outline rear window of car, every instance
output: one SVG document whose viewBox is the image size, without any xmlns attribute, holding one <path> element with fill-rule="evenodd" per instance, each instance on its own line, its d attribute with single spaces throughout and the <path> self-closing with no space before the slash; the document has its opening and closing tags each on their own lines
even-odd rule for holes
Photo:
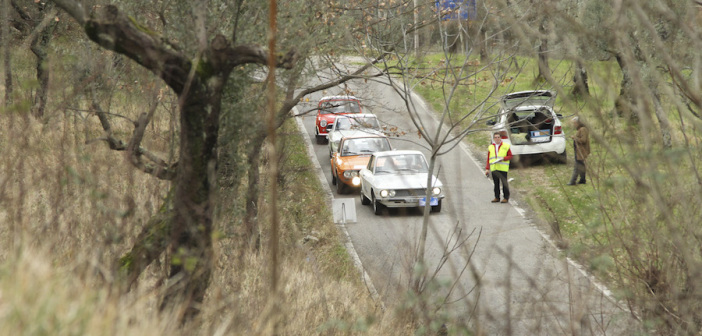
<svg viewBox="0 0 702 336">
<path fill-rule="evenodd" d="M 350 117 L 337 117 L 336 120 L 337 125 L 335 129 L 338 130 L 363 129 L 369 129 L 380 130 L 380 125 L 376 117 L 371 116 L 358 117 L 352 116 Z"/>
<path fill-rule="evenodd" d="M 371 154 L 375 152 L 382 151 L 386 151 L 391 149 L 388 139 L 383 137 L 373 137 L 371 138 L 364 138 L 348 139 L 344 141 L 341 152 L 341 156 L 347 156 L 362 155 Z"/>
<path fill-rule="evenodd" d="M 334 114 L 343 113 L 360 113 L 361 110 L 359 102 L 354 100 L 330 100 L 321 102 L 319 112 L 321 114 L 325 114 L 336 113 Z"/>
</svg>

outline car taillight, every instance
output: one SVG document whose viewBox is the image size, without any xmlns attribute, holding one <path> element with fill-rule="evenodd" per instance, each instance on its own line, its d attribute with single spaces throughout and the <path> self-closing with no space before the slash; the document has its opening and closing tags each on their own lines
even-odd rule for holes
<svg viewBox="0 0 702 336">
<path fill-rule="evenodd" d="M 508 135 L 506 131 L 500 131 L 500 135 L 502 139 L 508 139 Z"/>
<path fill-rule="evenodd" d="M 554 135 L 558 135 L 562 134 L 562 130 L 561 126 L 555 126 L 554 129 Z"/>
</svg>

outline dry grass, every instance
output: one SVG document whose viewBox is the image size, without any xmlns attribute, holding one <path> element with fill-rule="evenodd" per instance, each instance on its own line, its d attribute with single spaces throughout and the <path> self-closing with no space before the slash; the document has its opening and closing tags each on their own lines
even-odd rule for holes
<svg viewBox="0 0 702 336">
<path fill-rule="evenodd" d="M 164 274 L 163 260 L 152 265 L 140 279 L 138 287 L 129 294 L 121 296 L 111 286 L 114 274 L 111 269 L 113 260 L 129 249 L 141 226 L 157 211 L 170 185 L 133 169 L 121 152 L 110 151 L 103 142 L 95 140 L 101 133 L 96 117 L 85 113 L 79 115 L 69 110 L 51 111 L 43 123 L 30 117 L 26 108 L 17 107 L 11 113 L 0 113 L 0 154 L 4 158 L 0 162 L 0 256 L 0 335 L 66 334 L 114 335 L 270 334 L 292 335 L 309 334 L 392 334 L 395 326 L 387 327 L 382 312 L 371 298 L 346 253 L 317 181 L 310 171 L 305 152 L 289 148 L 285 165 L 295 167 L 283 176 L 286 188 L 281 193 L 282 242 L 281 293 L 271 296 L 268 283 L 269 263 L 265 247 L 267 218 L 259 218 L 264 234 L 264 249 L 258 253 L 241 253 L 235 232 L 240 222 L 242 195 L 222 193 L 220 200 L 231 202 L 218 205 L 225 210 L 217 220 L 216 267 L 201 319 L 183 327 L 175 323 L 177 314 L 157 310 L 161 286 L 155 279 Z M 149 128 L 146 145 L 167 157 L 173 126 L 167 103 L 162 101 L 157 120 Z M 149 98 L 137 91 L 110 111 L 134 119 Z M 129 135 L 129 123 L 116 123 L 117 135 Z M 319 239 L 302 243 L 307 234 Z"/>
</svg>

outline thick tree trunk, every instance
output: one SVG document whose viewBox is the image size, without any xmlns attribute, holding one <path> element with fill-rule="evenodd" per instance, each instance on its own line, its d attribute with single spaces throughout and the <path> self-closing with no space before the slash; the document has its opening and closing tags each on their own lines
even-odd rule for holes
<svg viewBox="0 0 702 336">
<path fill-rule="evenodd" d="M 637 120 L 638 116 L 634 112 L 631 92 L 632 80 L 628 70 L 627 64 L 622 55 L 616 53 L 615 57 L 622 72 L 622 80 L 620 86 L 620 93 L 615 102 L 615 112 L 620 117 L 624 117 L 631 121 Z"/>
<path fill-rule="evenodd" d="M 4 103 L 5 106 L 9 106 L 12 102 L 12 94 L 13 88 L 12 79 L 10 47 L 11 43 L 10 42 L 11 37 L 9 33 L 9 4 L 10 0 L 0 0 L 0 6 L 2 6 L 2 22 L 0 22 L 0 37 L 2 40 L 3 64 L 5 76 L 4 81 L 5 90 Z"/>
<path fill-rule="evenodd" d="M 149 265 L 166 251 L 170 240 L 172 219 L 173 213 L 169 210 L 170 206 L 167 201 L 162 207 L 160 212 L 149 220 L 143 228 L 129 252 L 118 259 L 115 263 L 120 276 L 120 285 L 124 291 L 128 291 L 135 283 L 137 279 Z"/>
<path fill-rule="evenodd" d="M 652 98 L 654 103 L 654 109 L 659 125 L 661 134 L 661 138 L 662 142 L 664 148 L 668 149 L 672 148 L 672 143 L 671 126 L 667 116 L 664 110 L 660 101 L 660 96 L 657 89 L 653 87 L 654 93 Z"/>
<path fill-rule="evenodd" d="M 170 272 L 170 279 L 167 292 L 162 303 L 162 308 L 175 307 L 180 304 L 184 304 L 183 317 L 187 320 L 198 314 L 209 284 L 212 268 L 212 248 L 213 200 L 211 194 L 215 185 L 216 151 L 220 103 L 217 93 L 211 94 L 194 78 L 186 95 L 181 97 L 182 103 L 180 113 L 181 130 L 180 135 L 180 159 L 175 183 L 174 214 L 172 225 Z M 210 89 L 216 92 L 221 91 L 222 84 Z"/>
<path fill-rule="evenodd" d="M 487 33 L 486 28 L 485 26 L 481 24 L 480 28 L 477 35 L 478 35 L 478 46 L 481 64 L 487 64 L 489 61 L 489 56 L 488 52 L 486 35 Z"/>
<path fill-rule="evenodd" d="M 539 44 L 539 53 L 538 58 L 539 58 L 538 62 L 539 66 L 539 74 L 534 81 L 540 83 L 546 81 L 551 75 L 551 71 L 548 66 L 548 40 L 544 38 L 545 39 L 541 39 L 541 44 Z"/>
<path fill-rule="evenodd" d="M 587 71 L 581 61 L 576 62 L 576 67 L 573 79 L 574 83 L 573 88 L 571 92 L 572 96 L 581 97 L 589 96 L 589 91 L 588 76 Z"/>
<path fill-rule="evenodd" d="M 255 138 L 253 148 L 249 153 L 248 183 L 246 199 L 246 212 L 244 220 L 245 236 L 248 240 L 248 248 L 252 250 L 260 250 L 260 237 L 259 228 L 257 220 L 258 210 L 258 203 L 260 191 L 260 168 L 261 146 L 265 137 L 260 141 Z"/>
<path fill-rule="evenodd" d="M 57 24 L 55 20 L 48 18 L 47 24 L 39 32 L 32 42 L 31 50 L 37 58 L 36 68 L 37 74 L 37 79 L 39 83 L 39 88 L 34 100 L 34 105 L 32 109 L 32 114 L 38 118 L 42 118 L 44 115 L 48 97 L 49 81 L 49 72 L 47 68 L 48 59 L 46 49 L 51 39 L 52 34 Z M 53 8 L 53 3 L 47 3 L 41 12 L 45 14 Z"/>
</svg>

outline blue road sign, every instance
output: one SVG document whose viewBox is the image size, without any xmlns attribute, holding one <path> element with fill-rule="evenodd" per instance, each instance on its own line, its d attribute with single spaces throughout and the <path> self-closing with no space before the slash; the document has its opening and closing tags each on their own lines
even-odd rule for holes
<svg viewBox="0 0 702 336">
<path fill-rule="evenodd" d="M 474 20 L 477 16 L 477 0 L 436 0 L 436 5 L 437 9 L 441 14 L 441 20 Z"/>
</svg>

